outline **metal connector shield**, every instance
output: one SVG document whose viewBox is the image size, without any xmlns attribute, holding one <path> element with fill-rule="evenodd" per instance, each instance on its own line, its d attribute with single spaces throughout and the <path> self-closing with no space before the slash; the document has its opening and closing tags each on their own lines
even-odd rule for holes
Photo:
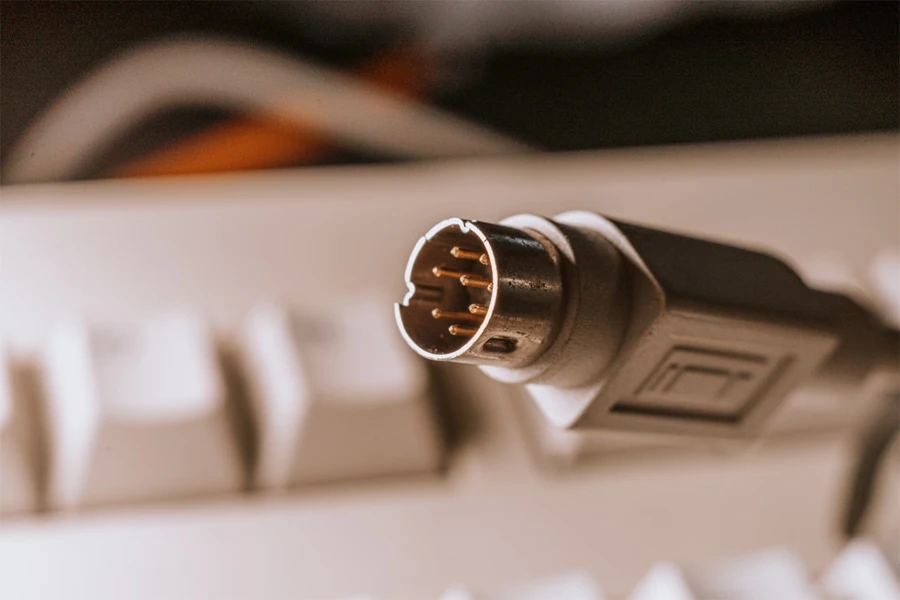
<svg viewBox="0 0 900 600">
<path fill-rule="evenodd" d="M 452 218 L 439 223 L 417 242 L 407 265 L 405 278 L 409 291 L 401 303 L 394 305 L 397 322 L 405 341 L 418 353 L 428 359 L 514 367 L 525 366 L 536 360 L 552 341 L 559 324 L 564 292 L 559 255 L 554 246 L 537 233 L 488 223 Z"/>
</svg>

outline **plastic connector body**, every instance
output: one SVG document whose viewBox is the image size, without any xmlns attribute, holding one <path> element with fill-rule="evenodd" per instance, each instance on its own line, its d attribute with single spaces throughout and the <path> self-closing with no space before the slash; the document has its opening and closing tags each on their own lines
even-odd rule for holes
<svg viewBox="0 0 900 600">
<path fill-rule="evenodd" d="M 835 295 L 809 289 L 784 262 L 763 253 L 613 221 L 589 212 L 568 212 L 549 219 L 531 215 L 512 216 L 497 225 L 451 218 L 432 228 L 417 244 L 406 268 L 407 295 L 394 311 L 403 337 L 416 352 L 431 360 L 474 363 L 495 380 L 524 385 L 550 422 L 562 428 L 623 430 L 704 437 L 752 437 L 787 395 L 827 360 L 842 338 L 831 320 Z"/>
</svg>

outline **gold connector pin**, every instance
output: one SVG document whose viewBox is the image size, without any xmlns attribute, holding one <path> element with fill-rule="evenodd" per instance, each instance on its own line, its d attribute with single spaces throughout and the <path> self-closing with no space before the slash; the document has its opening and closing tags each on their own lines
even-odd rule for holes
<svg viewBox="0 0 900 600">
<path fill-rule="evenodd" d="M 446 277 L 461 278 L 469 274 L 459 271 L 457 271 L 435 266 L 431 269 L 435 277 Z"/>
<path fill-rule="evenodd" d="M 488 313 L 488 307 L 477 303 L 474 303 L 469 306 L 468 310 L 472 315 L 476 315 L 482 317 L 486 316 Z"/>
<path fill-rule="evenodd" d="M 476 314 L 462 312 L 450 311 L 444 311 L 438 308 L 432 309 L 432 317 L 436 319 L 449 319 L 473 321 L 480 322 L 481 319 Z"/>
<path fill-rule="evenodd" d="M 469 274 L 462 274 L 460 277 L 460 281 L 463 286 L 470 287 L 485 288 L 489 291 L 493 291 L 493 286 L 490 280 L 481 277 Z"/>
<path fill-rule="evenodd" d="M 482 253 L 475 251 L 463 249 L 458 246 L 454 246 L 450 251 L 450 254 L 455 258 L 467 260 L 479 260 Z"/>
<path fill-rule="evenodd" d="M 465 260 L 470 260 L 477 261 L 481 264 L 485 265 L 489 265 L 490 263 L 489 259 L 486 253 L 468 250 L 455 246 L 449 251 L 453 257 Z"/>
<path fill-rule="evenodd" d="M 449 326 L 448 330 L 451 335 L 456 336 L 461 336 L 470 337 L 476 334 L 478 329 L 474 328 L 466 327 L 454 324 Z"/>
</svg>

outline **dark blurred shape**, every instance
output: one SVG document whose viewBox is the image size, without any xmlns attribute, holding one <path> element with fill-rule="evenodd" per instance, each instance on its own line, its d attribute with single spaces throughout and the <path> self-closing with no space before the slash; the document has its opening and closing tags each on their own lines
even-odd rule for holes
<svg viewBox="0 0 900 600">
<path fill-rule="evenodd" d="M 6 157 L 12 144 L 41 111 L 91 69 L 138 42 L 173 34 L 206 33 L 248 39 L 350 72 L 386 48 L 413 46 L 439 57 L 445 68 L 445 85 L 432 87 L 425 101 L 548 151 L 893 130 L 900 128 L 900 77 L 897 66 L 900 15 L 897 2 L 781 3 L 763 6 L 756 3 L 711 4 L 670 1 L 614 10 L 615 4 L 578 6 L 593 17 L 581 19 L 567 3 L 490 3 L 473 13 L 476 4 L 421 3 L 191 2 L 0 2 L 2 113 L 0 117 L 0 157 Z M 155 137 L 176 140 L 210 127 L 210 113 L 190 106 L 175 119 L 154 122 Z M 160 146 L 132 135 L 109 153 L 114 156 L 139 156 L 142 148 Z M 327 162 L 379 161 L 383 156 L 360 156 L 352 151 L 331 153 Z M 551 17 L 545 35 L 535 36 L 535 24 Z M 435 26 L 449 9 L 455 15 L 442 29 Z"/>
<path fill-rule="evenodd" d="M 895 390 L 882 398 L 878 412 L 870 420 L 866 427 L 859 436 L 857 442 L 858 448 L 856 462 L 852 478 L 849 483 L 847 503 L 841 524 L 841 531 L 846 537 L 851 538 L 860 534 L 860 528 L 872 501 L 879 470 L 885 467 L 891 445 L 900 433 L 900 391 Z"/>
<path fill-rule="evenodd" d="M 900 14 L 896 2 L 850 2 L 772 19 L 742 20 L 714 17 L 683 24 L 654 39 L 618 51 L 592 52 L 588 49 L 566 54 L 515 52 L 499 54 L 486 61 L 479 82 L 440 101 L 441 105 L 550 150 L 578 150 L 595 148 L 893 130 L 898 128 Z"/>
</svg>

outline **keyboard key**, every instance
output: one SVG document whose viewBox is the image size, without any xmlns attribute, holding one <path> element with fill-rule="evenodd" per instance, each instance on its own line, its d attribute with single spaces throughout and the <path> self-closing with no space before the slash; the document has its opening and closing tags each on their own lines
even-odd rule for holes
<svg viewBox="0 0 900 600">
<path fill-rule="evenodd" d="M 255 478 L 258 487 L 275 488 L 302 483 L 428 471 L 437 468 L 442 454 L 429 400 L 429 381 L 424 363 L 402 344 L 390 311 L 390 302 L 361 301 L 335 308 L 329 315 L 297 315 L 275 306 L 259 306 L 248 318 L 243 342 L 248 381 L 259 442 Z"/>
<path fill-rule="evenodd" d="M 820 578 L 820 586 L 826 598 L 838 600 L 900 600 L 900 580 L 888 560 L 876 545 L 866 541 L 859 540 L 850 543 L 835 559 Z"/>
<path fill-rule="evenodd" d="M 872 262 L 867 274 L 867 282 L 877 305 L 882 309 L 880 313 L 884 320 L 896 327 L 900 327 L 900 248 L 883 249 Z"/>
<path fill-rule="evenodd" d="M 213 340 L 202 321 L 186 313 L 175 313 L 130 326 L 113 328 L 93 328 L 78 323 L 62 327 L 53 336 L 44 355 L 51 453 L 48 493 L 51 507 L 59 508 L 173 498 L 239 490 L 243 477 L 226 391 Z"/>
<path fill-rule="evenodd" d="M 33 440 L 34 428 L 33 414 L 26 407 L 23 400 L 14 393 L 11 368 L 3 349 L 0 345 L 0 514 L 6 515 L 32 511 L 37 509 L 36 467 Z"/>
<path fill-rule="evenodd" d="M 823 600 L 810 583 L 804 566 L 798 558 L 790 552 L 779 550 L 772 550 L 730 560 L 710 568 L 698 569 L 683 569 L 671 563 L 662 563 L 653 568 L 638 585 L 628 598 L 632 600 L 705 600 L 713 598 L 732 598 L 744 600 L 771 600 L 776 598 L 788 600 Z"/>
<path fill-rule="evenodd" d="M 445 592 L 440 600 L 603 600 L 604 596 L 599 586 L 589 575 L 577 572 L 573 572 L 543 580 L 517 585 L 494 593 L 476 593 L 464 588 L 453 588 Z"/>
</svg>

